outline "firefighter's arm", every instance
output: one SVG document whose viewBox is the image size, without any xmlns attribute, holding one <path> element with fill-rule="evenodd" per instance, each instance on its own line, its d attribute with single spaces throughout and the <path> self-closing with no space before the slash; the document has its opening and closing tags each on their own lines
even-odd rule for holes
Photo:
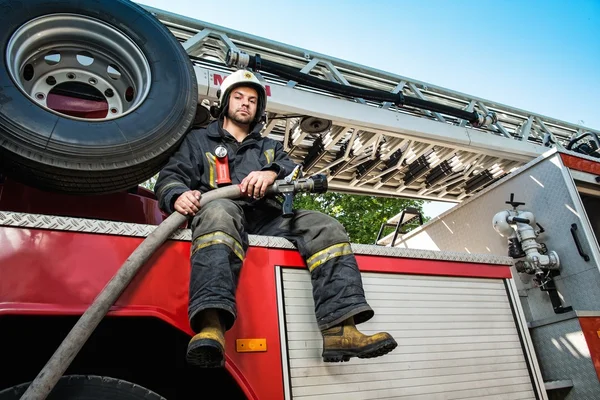
<svg viewBox="0 0 600 400">
<path fill-rule="evenodd" d="M 195 150 L 188 134 L 177 151 L 171 157 L 159 174 L 154 190 L 159 202 L 160 209 L 171 215 L 175 210 L 175 201 L 184 193 L 199 187 L 199 178 L 202 173 L 201 168 L 201 164 L 196 161 Z"/>
<path fill-rule="evenodd" d="M 290 174 L 297 165 L 297 164 L 293 162 L 286 152 L 284 151 L 283 146 L 280 142 L 275 142 L 274 157 L 272 162 L 264 166 L 261 170 L 264 171 L 273 171 L 277 174 L 275 179 L 282 179 L 286 176 Z"/>
</svg>

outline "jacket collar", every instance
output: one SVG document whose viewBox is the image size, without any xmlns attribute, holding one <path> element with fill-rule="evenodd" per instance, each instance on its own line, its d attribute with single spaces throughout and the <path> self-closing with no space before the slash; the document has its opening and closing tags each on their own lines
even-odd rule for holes
<svg viewBox="0 0 600 400">
<path fill-rule="evenodd" d="M 207 127 L 207 131 L 209 136 L 216 139 L 227 139 L 236 140 L 233 136 L 222 127 L 222 120 L 221 119 L 211 122 Z M 261 134 L 260 133 L 263 127 L 263 124 L 257 124 L 247 137 L 257 140 L 261 138 Z"/>
</svg>

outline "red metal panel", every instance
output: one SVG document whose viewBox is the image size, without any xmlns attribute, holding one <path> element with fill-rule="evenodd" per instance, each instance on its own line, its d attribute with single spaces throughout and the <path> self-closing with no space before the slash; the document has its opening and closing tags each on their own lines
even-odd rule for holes
<svg viewBox="0 0 600 400">
<path fill-rule="evenodd" d="M 599 379 L 600 381 L 600 317 L 580 317 L 579 321 L 590 352 L 591 357 Z"/>
<path fill-rule="evenodd" d="M 471 277 L 509 279 L 512 277 L 511 271 L 509 265 L 496 265 L 424 259 L 404 258 L 364 255 L 356 255 L 360 271 L 372 272 L 408 274 L 465 277 Z M 298 251 L 279 249 L 270 249 L 271 261 L 276 265 L 290 267 L 306 267 Z"/>
<path fill-rule="evenodd" d="M 0 227 L 0 314 L 81 314 L 131 253 L 144 239 L 131 237 L 10 227 Z M 300 268 L 306 268 L 298 251 L 252 247 L 248 252 L 241 274 L 237 294 L 239 315 L 235 325 L 227 334 L 227 367 L 250 399 L 283 399 L 283 384 L 276 291 L 275 265 Z M 111 311 L 111 315 L 141 315 L 158 317 L 191 335 L 187 318 L 190 242 L 169 241 L 153 256 L 116 303 Z M 510 267 L 432 260 L 412 259 L 359 255 L 358 259 L 361 271 L 386 272 L 428 275 L 461 276 L 493 278 L 510 278 Z M 234 340 L 239 338 L 263 338 L 267 340 L 268 351 L 257 353 L 236 353 Z"/>
<path fill-rule="evenodd" d="M 597 175 L 600 175 L 600 160 L 596 161 L 589 160 L 574 156 L 568 154 L 560 153 L 560 155 L 564 165 L 569 168 L 572 169 Z"/>
<path fill-rule="evenodd" d="M 123 192 L 105 195 L 83 196 L 78 196 L 47 192 L 37 189 L 7 179 L 4 183 L 0 184 L 0 210 L 27 213 L 99 219 L 123 222 L 158 225 L 167 217 L 159 209 L 153 193 L 141 187 L 136 188 L 134 193 Z"/>
<path fill-rule="evenodd" d="M 227 353 L 232 360 L 234 365 L 240 372 L 240 376 L 247 381 L 254 394 L 256 399 L 283 399 L 284 390 L 281 357 L 281 345 L 279 335 L 279 325 L 276 292 L 276 278 L 274 265 L 270 258 L 270 251 L 265 248 L 258 248 L 254 247 L 249 249 L 240 276 L 240 282 L 236 296 L 238 311 L 238 319 L 228 334 L 226 345 Z M 235 338 L 265 338 L 267 343 L 268 351 L 253 353 L 236 353 Z"/>
<path fill-rule="evenodd" d="M 0 228 L 0 314 L 81 314 L 131 253 L 143 239 L 129 237 L 4 227 Z M 241 273 L 237 296 L 239 317 L 235 325 L 227 334 L 227 368 L 250 399 L 283 399 L 283 387 L 276 294 L 275 272 L 267 249 L 251 248 Z M 111 310 L 110 315 L 141 315 L 158 317 L 191 335 L 187 317 L 190 243 L 170 240 L 157 252 L 135 278 Z M 266 338 L 269 351 L 262 353 L 236 353 L 235 338 Z"/>
</svg>

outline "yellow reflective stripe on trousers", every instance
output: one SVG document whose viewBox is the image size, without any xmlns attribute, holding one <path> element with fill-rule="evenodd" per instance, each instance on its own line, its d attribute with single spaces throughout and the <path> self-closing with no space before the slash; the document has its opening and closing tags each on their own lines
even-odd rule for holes
<svg viewBox="0 0 600 400">
<path fill-rule="evenodd" d="M 194 242 L 192 254 L 201 249 L 212 245 L 221 244 L 225 244 L 233 251 L 235 255 L 243 261 L 244 259 L 244 252 L 242 247 L 240 243 L 235 239 L 231 236 L 223 232 L 215 232 L 210 234 L 209 234 L 198 237 Z"/>
<path fill-rule="evenodd" d="M 217 188 L 216 175 L 216 156 L 210 153 L 211 152 L 206 152 L 205 154 L 207 158 L 209 166 L 209 183 L 212 188 Z"/>
<path fill-rule="evenodd" d="M 347 243 L 341 243 L 329 247 L 316 253 L 307 259 L 306 261 L 308 268 L 311 272 L 320 265 L 333 258 L 338 257 L 345 255 L 352 254 L 351 244 Z"/>
</svg>

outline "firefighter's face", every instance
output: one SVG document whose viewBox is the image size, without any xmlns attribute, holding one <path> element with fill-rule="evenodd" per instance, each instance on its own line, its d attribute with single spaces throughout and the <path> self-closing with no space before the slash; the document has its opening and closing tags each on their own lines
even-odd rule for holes
<svg viewBox="0 0 600 400">
<path fill-rule="evenodd" d="M 258 100 L 258 94 L 255 89 L 247 87 L 238 87 L 233 90 L 230 96 L 227 117 L 240 124 L 249 125 L 254 119 L 256 113 Z"/>
</svg>

